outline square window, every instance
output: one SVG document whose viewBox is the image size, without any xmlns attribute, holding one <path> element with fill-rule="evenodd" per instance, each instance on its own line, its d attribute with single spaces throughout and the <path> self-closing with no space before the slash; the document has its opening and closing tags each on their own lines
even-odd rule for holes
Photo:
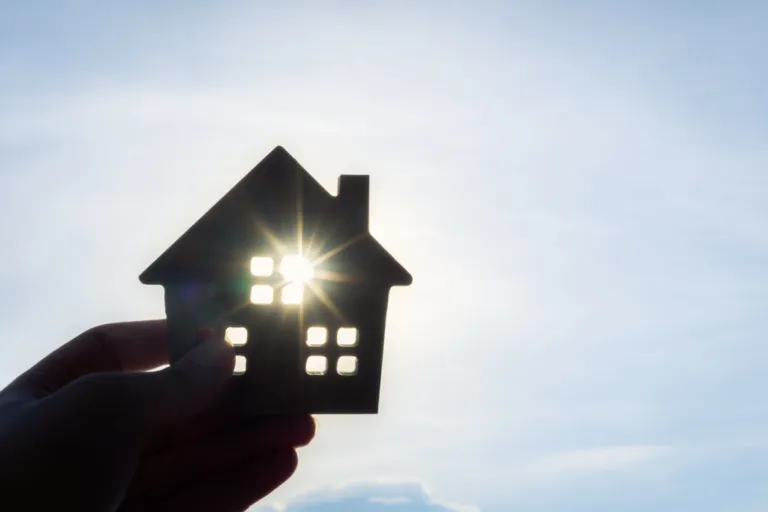
<svg viewBox="0 0 768 512">
<path fill-rule="evenodd" d="M 230 345 L 235 346 L 243 346 L 247 344 L 248 338 L 248 332 L 246 328 L 242 327 L 228 327 L 225 331 L 225 339 Z"/>
<path fill-rule="evenodd" d="M 283 287 L 282 292 L 282 302 L 285 304 L 299 304 L 302 302 L 304 293 L 304 288 L 303 284 L 299 283 L 289 283 Z"/>
<path fill-rule="evenodd" d="M 337 362 L 337 374 L 344 376 L 352 376 L 357 374 L 358 366 L 358 362 L 357 357 L 353 356 L 340 356 Z"/>
<path fill-rule="evenodd" d="M 342 347 L 353 347 L 357 346 L 358 342 L 358 330 L 353 327 L 347 327 L 343 328 L 339 328 L 337 332 L 337 344 Z"/>
<path fill-rule="evenodd" d="M 307 337 L 306 342 L 307 346 L 313 347 L 317 347 L 325 345 L 327 341 L 327 335 L 328 333 L 326 327 L 310 327 L 307 331 Z"/>
<path fill-rule="evenodd" d="M 306 373 L 309 375 L 325 375 L 327 371 L 328 362 L 326 357 L 322 356 L 308 356 L 306 363 Z"/>
<path fill-rule="evenodd" d="M 272 287 L 267 285 L 256 285 L 252 287 L 250 297 L 251 302 L 255 304 L 270 304 L 273 302 L 273 298 L 274 292 Z"/>
<path fill-rule="evenodd" d="M 266 257 L 253 257 L 250 264 L 251 274 L 255 276 L 259 276 L 264 277 L 272 275 L 274 271 L 274 262 L 272 258 Z"/>
<path fill-rule="evenodd" d="M 245 356 L 239 355 L 235 355 L 235 364 L 233 372 L 233 375 L 242 375 L 246 372 L 247 364 L 247 360 Z"/>
</svg>

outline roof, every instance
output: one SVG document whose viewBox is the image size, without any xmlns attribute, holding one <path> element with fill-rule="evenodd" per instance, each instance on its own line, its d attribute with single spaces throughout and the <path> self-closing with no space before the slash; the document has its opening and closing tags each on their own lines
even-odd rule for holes
<svg viewBox="0 0 768 512">
<path fill-rule="evenodd" d="M 343 269 L 357 280 L 390 285 L 409 285 L 412 277 L 375 239 L 368 230 L 367 187 L 363 199 L 367 207 L 361 215 L 350 211 L 346 202 L 330 194 L 280 145 L 273 150 L 153 262 L 140 276 L 141 283 L 150 284 L 164 284 L 189 280 L 207 280 L 225 274 L 236 274 L 253 253 L 273 250 L 279 246 L 290 252 L 302 249 L 303 253 L 313 252 L 330 268 Z"/>
</svg>

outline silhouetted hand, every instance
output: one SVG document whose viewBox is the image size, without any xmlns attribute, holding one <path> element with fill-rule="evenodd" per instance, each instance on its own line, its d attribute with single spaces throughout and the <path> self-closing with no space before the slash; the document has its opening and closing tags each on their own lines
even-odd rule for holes
<svg viewBox="0 0 768 512">
<path fill-rule="evenodd" d="M 231 346 L 220 340 L 206 340 L 171 367 L 155 372 L 144 371 L 168 363 L 167 329 L 164 320 L 106 325 L 91 329 L 55 351 L 0 392 L 0 510 L 101 512 L 168 511 L 241 512 L 289 478 L 297 465 L 295 447 L 309 443 L 316 428 L 311 416 L 236 418 L 212 413 L 208 408 L 231 374 L 235 358 Z"/>
</svg>

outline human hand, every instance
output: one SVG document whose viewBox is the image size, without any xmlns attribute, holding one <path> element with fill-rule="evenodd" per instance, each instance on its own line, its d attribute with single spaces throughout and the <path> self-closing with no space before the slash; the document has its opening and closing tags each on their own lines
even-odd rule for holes
<svg viewBox="0 0 768 512">
<path fill-rule="evenodd" d="M 291 476 L 297 465 L 295 448 L 311 441 L 316 425 L 311 416 L 242 418 L 213 413 L 209 407 L 232 373 L 235 358 L 231 347 L 222 340 L 206 340 L 171 367 L 153 373 L 145 371 L 168 363 L 168 338 L 165 320 L 104 325 L 87 331 L 46 357 L 0 392 L 0 510 L 104 512 L 192 512 L 196 511 L 241 512 L 276 488 Z"/>
</svg>

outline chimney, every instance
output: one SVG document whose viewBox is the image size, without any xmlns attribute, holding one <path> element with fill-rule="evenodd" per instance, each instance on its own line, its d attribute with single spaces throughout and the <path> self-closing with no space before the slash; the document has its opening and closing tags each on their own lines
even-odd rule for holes
<svg viewBox="0 0 768 512">
<path fill-rule="evenodd" d="M 369 225 L 369 175 L 340 175 L 339 179 L 337 200 L 341 206 L 341 210 L 346 217 L 346 220 L 352 224 L 354 228 L 363 231 L 368 231 Z"/>
</svg>

